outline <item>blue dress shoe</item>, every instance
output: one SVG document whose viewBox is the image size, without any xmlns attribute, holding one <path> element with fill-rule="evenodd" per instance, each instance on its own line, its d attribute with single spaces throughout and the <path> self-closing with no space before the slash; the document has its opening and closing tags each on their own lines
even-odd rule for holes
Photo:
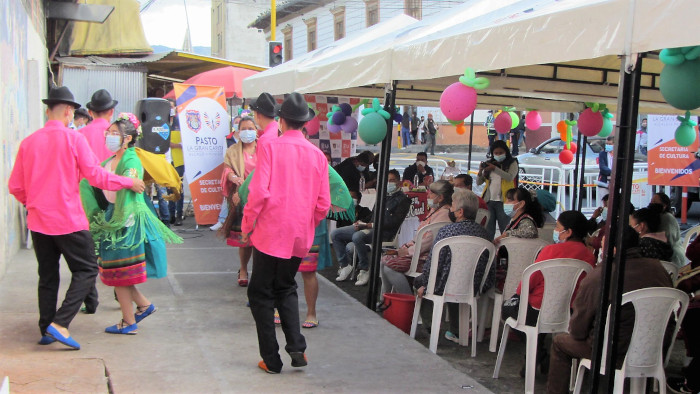
<svg viewBox="0 0 700 394">
<path fill-rule="evenodd" d="M 45 335 L 41 337 L 41 338 L 38 342 L 39 345 L 48 345 L 52 343 L 56 342 L 56 339 L 46 335 Z"/>
<path fill-rule="evenodd" d="M 47 336 L 48 336 L 65 345 L 76 350 L 80 350 L 80 344 L 71 337 L 66 337 L 61 334 L 57 329 L 52 326 L 49 326 L 46 331 Z"/>
<path fill-rule="evenodd" d="M 145 311 L 138 313 L 134 314 L 136 323 L 138 323 L 153 313 L 156 312 L 157 308 L 152 304 L 148 306 L 148 307 Z"/>
<path fill-rule="evenodd" d="M 111 326 L 106 328 L 105 331 L 107 333 L 114 334 L 118 334 L 133 335 L 137 334 L 137 330 L 138 328 L 136 322 L 135 324 L 127 325 L 122 321 L 122 323 Z M 120 324 L 122 327 L 120 328 Z"/>
</svg>

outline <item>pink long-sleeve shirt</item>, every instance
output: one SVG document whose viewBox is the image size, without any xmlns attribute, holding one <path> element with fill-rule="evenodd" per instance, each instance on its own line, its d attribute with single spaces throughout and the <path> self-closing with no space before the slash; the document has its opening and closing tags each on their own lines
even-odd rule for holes
<svg viewBox="0 0 700 394">
<path fill-rule="evenodd" d="M 105 131 L 109 128 L 110 124 L 107 120 L 100 118 L 95 118 L 92 122 L 78 131 L 80 133 L 85 137 L 90 147 L 100 163 L 113 155 L 106 147 L 105 142 Z"/>
<path fill-rule="evenodd" d="M 257 149 L 259 150 L 262 145 L 266 144 L 270 141 L 278 138 L 278 134 L 279 126 L 278 122 L 272 120 L 265 128 L 262 132 L 262 134 L 258 137 L 257 142 Z"/>
<path fill-rule="evenodd" d="M 66 127 L 60 121 L 50 120 L 40 129 L 28 136 L 21 142 L 8 184 L 9 192 L 28 209 L 27 225 L 30 230 L 48 235 L 62 235 L 90 229 L 79 195 L 79 181 L 83 178 L 87 178 L 90 184 L 106 190 L 118 190 L 132 187 L 133 179 L 112 174 L 100 167 L 99 163 L 84 137 L 79 133 Z"/>
<path fill-rule="evenodd" d="M 315 233 L 315 228 L 326 215 L 330 207 L 330 195 L 327 160 L 320 150 L 305 139 L 300 130 L 288 130 L 281 137 L 269 140 L 262 145 L 258 144 L 258 160 L 254 176 L 249 186 L 248 202 L 245 206 L 241 228 L 243 233 L 252 233 L 250 238 L 253 246 L 263 253 L 283 259 L 294 257 L 304 257 L 312 245 Z"/>
</svg>

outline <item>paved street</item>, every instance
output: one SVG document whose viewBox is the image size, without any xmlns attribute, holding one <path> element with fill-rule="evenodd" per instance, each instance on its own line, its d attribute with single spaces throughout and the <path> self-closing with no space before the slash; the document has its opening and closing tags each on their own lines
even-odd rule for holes
<svg viewBox="0 0 700 394">
<path fill-rule="evenodd" d="M 245 290 L 234 283 L 239 262 L 235 249 L 226 246 L 205 227 L 196 233 L 193 229 L 181 232 L 186 243 L 169 247 L 169 274 L 167 278 L 152 280 L 139 287 L 160 310 L 142 322 L 136 336 L 109 335 L 103 332 L 105 327 L 117 323 L 122 316 L 110 288 L 99 284 L 101 304 L 96 315 L 79 314 L 70 327 L 72 335 L 83 345 L 80 351 L 72 351 L 59 344 L 40 346 L 35 343 L 38 339 L 36 291 L 36 263 L 32 250 L 21 250 L 0 282 L 0 377 L 9 375 L 12 392 L 141 392 L 146 393 L 171 392 L 296 392 L 300 393 L 347 392 L 440 392 L 485 393 L 489 392 L 468 375 L 455 369 L 448 363 L 322 278 L 318 307 L 320 327 L 304 331 L 308 344 L 309 367 L 301 369 L 290 368 L 287 354 L 282 355 L 285 366 L 281 375 L 267 375 L 256 367 L 259 358 L 254 323 L 246 302 Z M 300 308 L 303 317 L 305 307 L 300 286 Z M 70 277 L 64 268 L 63 279 Z M 277 331 L 283 345 L 282 331 Z M 188 218 L 185 227 L 193 222 Z M 60 292 L 65 292 L 65 281 Z"/>
</svg>

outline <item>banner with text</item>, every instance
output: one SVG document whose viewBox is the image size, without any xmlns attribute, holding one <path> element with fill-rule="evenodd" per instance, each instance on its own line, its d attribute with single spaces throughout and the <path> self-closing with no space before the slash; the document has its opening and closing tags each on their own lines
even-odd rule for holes
<svg viewBox="0 0 700 394">
<path fill-rule="evenodd" d="M 685 186 L 697 187 L 700 173 L 700 159 L 696 159 L 694 154 L 698 149 L 698 138 L 691 146 L 683 147 L 677 144 L 675 140 L 675 131 L 680 124 L 675 115 L 649 115 L 647 119 L 648 141 L 648 154 L 649 176 L 648 183 L 652 185 Z"/>
<path fill-rule="evenodd" d="M 226 110 L 225 92 L 223 87 L 200 86 L 175 83 L 174 88 L 180 126 L 186 177 L 189 184 L 197 224 L 213 224 L 217 222 L 223 198 L 222 194 L 221 177 L 223 166 L 223 160 L 227 145 L 225 138 L 230 128 L 230 118 Z"/>
</svg>

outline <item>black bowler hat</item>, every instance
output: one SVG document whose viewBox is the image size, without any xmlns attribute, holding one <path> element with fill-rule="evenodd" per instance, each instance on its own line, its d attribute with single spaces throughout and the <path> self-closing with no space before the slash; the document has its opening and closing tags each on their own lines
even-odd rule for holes
<svg viewBox="0 0 700 394">
<path fill-rule="evenodd" d="M 50 89 L 47 99 L 43 99 L 42 102 L 47 105 L 58 104 L 62 103 L 72 105 L 76 109 L 81 107 L 80 103 L 75 102 L 74 96 L 67 87 L 55 87 Z"/>
<path fill-rule="evenodd" d="M 282 119 L 303 122 L 309 121 L 315 117 L 315 113 L 308 105 L 301 94 L 295 92 L 292 93 L 286 98 L 277 111 L 277 115 Z"/>
<path fill-rule="evenodd" d="M 269 118 L 275 118 L 275 110 L 276 104 L 275 100 L 271 94 L 264 92 L 259 95 L 257 99 L 250 104 L 250 108 L 255 111 Z"/>
<path fill-rule="evenodd" d="M 92 94 L 91 101 L 86 104 L 87 108 L 95 112 L 100 112 L 108 110 L 114 108 L 118 103 L 118 101 L 112 99 L 111 95 L 106 89 L 101 89 Z"/>
</svg>

